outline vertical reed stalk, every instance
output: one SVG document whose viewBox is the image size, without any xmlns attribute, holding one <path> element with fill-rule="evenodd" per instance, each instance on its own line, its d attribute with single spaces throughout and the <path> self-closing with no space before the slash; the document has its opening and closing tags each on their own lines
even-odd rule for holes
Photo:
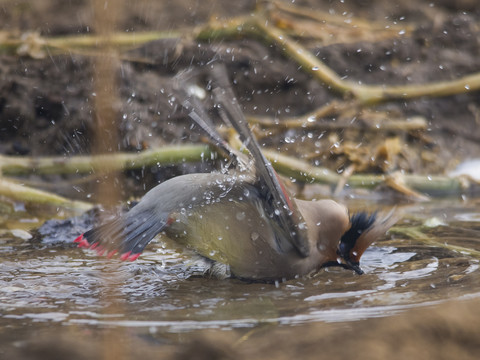
<svg viewBox="0 0 480 360">
<path fill-rule="evenodd" d="M 94 30 L 100 38 L 101 43 L 99 47 L 103 54 L 93 58 L 94 90 L 93 99 L 95 111 L 95 132 L 93 150 L 95 154 L 112 154 L 118 150 L 118 127 L 117 123 L 118 115 L 115 110 L 115 104 L 118 98 L 116 91 L 116 71 L 119 65 L 119 61 L 111 41 L 111 37 L 115 33 L 118 20 L 123 4 L 123 0 L 91 0 L 94 14 Z M 123 282 L 118 270 L 118 264 L 110 263 L 107 271 L 101 272 L 102 297 L 104 312 L 110 314 L 123 314 L 125 310 L 122 305 L 121 297 L 116 286 Z M 124 342 L 126 338 L 124 329 L 117 328 L 109 330 L 105 329 L 103 333 L 103 360 L 122 360 L 128 357 L 127 350 L 129 345 Z M 118 204 L 119 194 L 115 183 L 119 177 L 119 172 L 105 173 L 100 164 L 93 164 L 94 169 L 100 176 L 101 180 L 97 189 L 99 202 L 107 206 Z"/>
</svg>

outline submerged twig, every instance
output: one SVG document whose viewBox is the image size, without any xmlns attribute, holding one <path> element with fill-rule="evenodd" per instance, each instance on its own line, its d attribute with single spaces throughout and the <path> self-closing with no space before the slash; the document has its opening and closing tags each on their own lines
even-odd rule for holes
<svg viewBox="0 0 480 360">
<path fill-rule="evenodd" d="M 418 225 L 420 226 L 404 227 L 396 226 L 391 228 L 388 233 L 391 233 L 405 236 L 409 238 L 422 243 L 426 245 L 430 245 L 434 247 L 438 247 L 447 249 L 452 251 L 470 255 L 477 258 L 480 258 L 480 251 L 462 246 L 450 244 L 444 241 L 437 241 L 432 237 L 426 234 L 425 234 L 424 230 L 427 228 L 423 225 Z"/>
</svg>

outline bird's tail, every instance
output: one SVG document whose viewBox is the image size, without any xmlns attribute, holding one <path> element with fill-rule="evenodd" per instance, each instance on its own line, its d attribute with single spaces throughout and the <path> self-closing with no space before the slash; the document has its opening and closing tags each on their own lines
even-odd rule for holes
<svg viewBox="0 0 480 360">
<path fill-rule="evenodd" d="M 100 256 L 106 254 L 110 259 L 116 254 L 120 254 L 120 259 L 132 261 L 137 259 L 147 244 L 170 223 L 168 217 L 160 218 L 153 212 L 147 209 L 144 211 L 136 211 L 130 212 L 117 219 L 100 226 L 95 227 L 76 238 L 74 241 L 80 247 L 95 249 Z"/>
</svg>

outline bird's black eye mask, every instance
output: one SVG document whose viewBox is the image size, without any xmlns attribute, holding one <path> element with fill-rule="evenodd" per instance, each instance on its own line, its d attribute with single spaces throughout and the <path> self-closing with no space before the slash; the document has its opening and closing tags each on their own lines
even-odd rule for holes
<svg viewBox="0 0 480 360">
<path fill-rule="evenodd" d="M 342 236 L 336 253 L 343 259 L 344 263 L 339 263 L 337 264 L 348 269 L 352 269 L 359 274 L 363 274 L 363 272 L 359 266 L 359 262 L 351 260 L 351 252 L 360 236 L 372 226 L 376 219 L 376 213 L 370 214 L 363 212 L 359 212 L 352 215 L 350 219 L 351 226 Z"/>
</svg>

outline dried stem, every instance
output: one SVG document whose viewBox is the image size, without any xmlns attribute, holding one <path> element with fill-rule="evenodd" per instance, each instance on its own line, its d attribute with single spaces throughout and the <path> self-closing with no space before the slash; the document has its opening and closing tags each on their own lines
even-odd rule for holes
<svg viewBox="0 0 480 360">
<path fill-rule="evenodd" d="M 0 43 L 0 52 L 14 54 L 25 55 L 29 55 L 35 58 L 43 58 L 50 54 L 55 55 L 69 53 L 79 53 L 85 55 L 105 55 L 101 47 L 107 44 L 113 48 L 118 52 L 134 48 L 149 42 L 161 39 L 172 38 L 180 38 L 187 32 L 175 31 L 166 31 L 164 32 L 153 31 L 149 32 L 121 33 L 110 34 L 112 35 L 107 37 L 101 34 L 83 35 L 65 36 L 50 38 L 42 37 L 38 34 L 34 32 L 25 34 L 20 38 L 14 38 L 10 36 L 6 36 Z"/>
<path fill-rule="evenodd" d="M 369 104 L 398 99 L 408 99 L 426 96 L 435 97 L 466 93 L 480 89 L 480 73 L 472 74 L 449 81 L 445 81 L 421 84 L 393 86 L 381 85 L 363 85 L 342 79 L 341 77 L 308 50 L 299 43 L 292 40 L 281 30 L 269 24 L 268 20 L 259 15 L 257 15 L 254 27 L 257 35 L 270 43 L 273 43 L 287 55 L 301 65 L 304 70 L 329 87 L 345 95 L 349 95 L 363 104 Z"/>
<path fill-rule="evenodd" d="M 207 145 L 188 145 L 168 146 L 157 149 L 148 150 L 138 153 L 124 153 L 120 152 L 109 154 L 87 156 L 65 157 L 41 157 L 35 158 L 20 156 L 10 156 L 0 155 L 0 170 L 3 175 L 17 176 L 33 173 L 41 175 L 56 174 L 86 174 L 98 171 L 100 169 L 107 172 L 137 169 L 148 166 L 157 166 L 174 164 L 184 162 L 201 161 L 211 156 L 211 150 Z"/>
<path fill-rule="evenodd" d="M 205 145 L 181 145 L 149 150 L 139 153 L 119 153 L 65 158 L 61 157 L 34 158 L 0 156 L 0 168 L 5 175 L 25 175 L 33 172 L 37 174 L 60 174 L 91 173 L 100 167 L 104 172 L 119 171 L 137 169 L 147 166 L 157 166 L 215 158 L 215 152 L 209 147 Z M 297 180 L 308 183 L 316 182 L 330 185 L 334 187 L 340 182 L 341 176 L 328 169 L 311 165 L 297 158 L 284 155 L 270 149 L 263 149 L 264 153 L 279 173 Z M 419 192 L 433 195 L 458 194 L 468 191 L 478 191 L 478 185 L 474 182 L 470 183 L 463 178 L 453 178 L 445 176 L 435 176 L 404 174 L 397 174 L 406 186 Z M 361 174 L 353 174 L 347 178 L 345 185 L 351 188 L 363 188 L 372 189 L 380 185 L 388 185 L 389 175 Z"/>
<path fill-rule="evenodd" d="M 199 27 L 194 30 L 169 32 L 155 32 L 143 33 L 137 32 L 130 34 L 112 34 L 108 37 L 103 35 L 54 38 L 29 37 L 28 40 L 23 39 L 9 39 L 3 40 L 0 49 L 15 51 L 21 48 L 26 49 L 24 53 L 39 56 L 41 49 L 48 48 L 49 52 L 55 54 L 55 49 L 69 52 L 84 49 L 97 49 L 107 45 L 118 51 L 121 47 L 128 46 L 133 47 L 159 38 L 188 36 L 192 33 L 197 41 L 209 41 L 235 37 L 257 37 L 269 43 L 273 43 L 289 57 L 295 60 L 302 68 L 328 87 L 344 95 L 351 96 L 362 104 L 369 104 L 399 99 L 409 99 L 427 96 L 436 97 L 472 92 L 480 89 L 480 73 L 470 74 L 453 80 L 419 84 L 393 86 L 383 85 L 364 85 L 342 79 L 337 73 L 327 66 L 307 49 L 299 43 L 294 41 L 280 29 L 272 25 L 269 19 L 259 12 L 253 16 L 232 18 L 224 21 L 212 21 Z"/>
<path fill-rule="evenodd" d="M 468 255 L 476 258 L 480 258 L 480 251 L 474 249 L 461 246 L 455 245 L 450 244 L 444 241 L 438 241 L 424 232 L 432 229 L 421 225 L 419 226 L 413 226 L 409 227 L 397 226 L 391 228 L 388 232 L 400 235 L 405 236 L 426 245 L 443 248 L 456 252 Z"/>
<path fill-rule="evenodd" d="M 330 13 L 318 10 L 314 10 L 310 8 L 303 7 L 279 1 L 271 2 L 274 7 L 284 12 L 310 19 L 320 23 L 325 22 L 333 23 L 342 26 L 346 26 L 365 29 L 373 32 L 376 31 L 389 31 L 397 33 L 402 30 L 412 31 L 414 26 L 408 25 L 395 25 L 372 21 L 367 20 L 363 20 L 359 18 L 348 18 L 330 14 Z"/>
<path fill-rule="evenodd" d="M 282 174 L 303 182 L 310 183 L 316 182 L 330 185 L 333 187 L 341 181 L 341 176 L 336 173 L 324 168 L 313 166 L 297 158 L 290 157 L 271 150 L 263 150 L 266 157 L 270 160 L 277 171 Z M 397 180 L 400 176 L 404 185 L 418 192 L 435 196 L 451 194 L 458 194 L 469 191 L 479 191 L 480 187 L 478 183 L 474 182 L 469 183 L 462 178 L 453 178 L 446 176 L 438 176 L 403 174 L 397 174 Z M 362 174 L 355 174 L 348 177 L 345 185 L 351 188 L 361 188 L 372 189 L 382 185 L 389 185 L 388 179 L 392 178 L 388 175 Z"/>
<path fill-rule="evenodd" d="M 371 111 L 359 110 L 356 112 L 359 114 L 357 119 L 368 119 L 373 118 L 374 121 L 363 123 L 358 122 L 345 124 L 341 122 L 321 121 L 324 118 L 340 115 L 355 108 L 358 104 L 350 102 L 344 102 L 334 101 L 314 111 L 301 116 L 280 119 L 269 117 L 248 116 L 247 118 L 250 124 L 257 124 L 266 128 L 268 127 L 292 129 L 298 128 L 307 129 L 335 130 L 354 127 L 367 128 L 373 131 L 404 131 L 427 130 L 428 124 L 425 118 L 418 116 L 405 119 L 399 118 L 393 118 L 382 112 L 375 113 Z"/>
<path fill-rule="evenodd" d="M 0 196 L 16 201 L 27 203 L 27 204 L 46 205 L 64 209 L 78 213 L 91 209 L 94 205 L 81 201 L 73 201 L 57 195 L 44 191 L 32 188 L 19 183 L 4 179 L 0 177 Z"/>
<path fill-rule="evenodd" d="M 13 156 L 0 156 L 0 168 L 5 175 L 25 175 L 33 172 L 37 174 L 70 174 L 91 173 L 100 168 L 105 172 L 138 169 L 147 166 L 157 166 L 215 158 L 215 152 L 206 145 L 182 145 L 150 150 L 135 154 L 125 153 L 118 153 L 101 155 L 72 157 L 68 158 L 58 157 L 34 158 L 36 159 Z M 328 169 L 312 165 L 300 159 L 281 154 L 276 151 L 264 149 L 264 153 L 279 173 L 297 180 L 308 183 L 316 182 L 330 185 L 334 188 L 341 180 L 341 176 Z M 402 174 L 396 174 L 398 181 L 402 181 L 405 186 L 419 192 L 435 196 L 449 194 L 458 194 L 469 191 L 479 191 L 478 183 L 470 182 L 463 178 L 453 178 L 446 176 L 437 176 Z M 351 188 L 361 188 L 372 189 L 380 185 L 388 186 L 391 176 L 387 175 L 363 174 L 355 174 L 348 177 L 345 185 Z"/>
</svg>

